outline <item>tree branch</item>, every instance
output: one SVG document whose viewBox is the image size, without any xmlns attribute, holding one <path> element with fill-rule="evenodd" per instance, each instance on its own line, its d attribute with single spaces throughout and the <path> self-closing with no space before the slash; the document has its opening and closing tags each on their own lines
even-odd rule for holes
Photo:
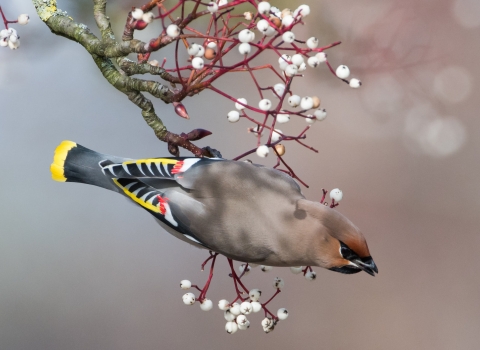
<svg viewBox="0 0 480 350">
<path fill-rule="evenodd" d="M 109 19 L 106 14 L 106 6 L 107 0 L 94 0 L 93 13 L 98 27 L 101 33 L 101 39 L 94 35 L 86 25 L 77 23 L 64 12 L 57 8 L 57 0 L 32 0 L 38 14 L 54 34 L 65 37 L 82 45 L 92 57 L 105 79 L 115 88 L 126 95 L 136 105 L 142 110 L 142 115 L 145 121 L 153 130 L 158 139 L 168 143 L 169 153 L 179 156 L 179 147 L 187 149 L 197 156 L 214 157 L 220 154 L 209 147 L 202 149 L 191 143 L 188 135 L 193 133 L 178 135 L 169 132 L 163 122 L 156 114 L 152 102 L 140 92 L 147 92 L 168 104 L 184 97 L 185 93 L 176 94 L 166 86 L 156 81 L 138 79 L 130 77 L 131 75 L 148 73 L 159 76 L 170 83 L 182 83 L 181 79 L 173 76 L 160 67 L 153 66 L 147 63 L 136 63 L 127 59 L 126 56 L 131 53 L 150 53 L 153 48 L 158 49 L 172 42 L 171 38 L 162 35 L 148 43 L 133 39 L 133 30 L 131 40 L 118 43 L 115 38 Z M 112 62 L 111 58 L 116 58 L 120 71 Z M 147 7 L 154 6 L 157 1 L 152 0 Z M 152 48 L 152 42 L 157 44 Z M 127 22 L 132 19 L 130 15 Z"/>
</svg>

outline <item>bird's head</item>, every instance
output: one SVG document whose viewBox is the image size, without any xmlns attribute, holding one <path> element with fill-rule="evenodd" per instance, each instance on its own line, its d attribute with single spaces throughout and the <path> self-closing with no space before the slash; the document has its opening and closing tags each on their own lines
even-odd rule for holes
<svg viewBox="0 0 480 350">
<path fill-rule="evenodd" d="M 321 204 L 305 200 L 304 199 L 298 208 L 304 210 L 313 218 L 319 222 L 315 234 L 317 244 L 315 248 L 318 265 L 330 270 L 346 274 L 352 274 L 364 271 L 373 276 L 378 273 L 378 269 L 370 254 L 368 246 L 364 236 L 358 228 L 349 220 L 343 215 L 337 211 Z"/>
</svg>

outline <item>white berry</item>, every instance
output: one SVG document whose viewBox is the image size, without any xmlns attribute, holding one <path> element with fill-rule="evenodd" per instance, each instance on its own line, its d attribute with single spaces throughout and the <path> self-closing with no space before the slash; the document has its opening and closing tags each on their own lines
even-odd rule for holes
<svg viewBox="0 0 480 350">
<path fill-rule="evenodd" d="M 275 35 L 277 31 L 276 30 L 276 29 L 271 26 L 269 26 L 264 33 L 265 36 L 269 37 Z"/>
<path fill-rule="evenodd" d="M 334 201 L 339 202 L 341 201 L 343 197 L 343 193 L 340 189 L 336 188 L 332 190 L 331 189 L 330 195 L 329 193 L 331 199 L 336 200 Z"/>
<path fill-rule="evenodd" d="M 291 56 L 286 54 L 282 54 L 282 56 L 278 58 L 278 62 L 279 64 L 283 62 L 285 62 L 290 63 L 291 57 Z"/>
<path fill-rule="evenodd" d="M 188 47 L 187 51 L 190 56 L 195 56 L 199 51 L 201 46 L 195 43 L 193 43 Z"/>
<path fill-rule="evenodd" d="M 238 317 L 237 315 L 236 321 L 237 325 L 242 325 L 247 323 L 248 321 L 247 317 L 244 315 L 239 315 Z"/>
<path fill-rule="evenodd" d="M 225 311 L 229 309 L 230 305 L 228 301 L 224 299 L 223 299 L 219 301 L 218 306 L 220 310 L 224 310 Z"/>
<path fill-rule="evenodd" d="M 295 40 L 295 34 L 289 30 L 282 35 L 282 40 L 286 43 L 293 43 Z"/>
<path fill-rule="evenodd" d="M 274 131 L 272 133 L 271 142 L 274 143 L 278 142 L 283 136 L 282 133 L 282 131 L 278 129 L 274 129 Z"/>
<path fill-rule="evenodd" d="M 258 136 L 260 128 L 260 126 L 258 125 L 253 128 L 249 130 L 254 136 Z M 261 135 L 265 134 L 264 133 L 264 130 L 262 130 Z"/>
<path fill-rule="evenodd" d="M 208 311 L 212 309 L 213 307 L 213 303 L 210 299 L 206 299 L 201 303 L 200 304 L 200 308 L 204 311 Z"/>
<path fill-rule="evenodd" d="M 284 61 L 282 62 L 280 62 L 279 65 L 280 70 L 285 71 L 286 69 L 289 65 L 289 63 Z"/>
<path fill-rule="evenodd" d="M 327 113 L 325 109 L 319 109 L 314 112 L 314 115 L 318 121 L 322 121 L 327 117 Z"/>
<path fill-rule="evenodd" d="M 287 114 L 277 114 L 276 119 L 277 122 L 280 123 L 286 123 L 290 120 L 290 116 Z"/>
<path fill-rule="evenodd" d="M 144 13 L 140 8 L 135 8 L 132 12 L 132 17 L 136 20 L 140 20 L 142 17 Z"/>
<path fill-rule="evenodd" d="M 240 324 L 238 324 L 238 329 L 241 330 L 247 330 L 250 326 L 250 321 L 248 320 L 245 321 L 247 322 Z"/>
<path fill-rule="evenodd" d="M 314 37 L 310 37 L 306 42 L 308 48 L 313 49 L 317 48 L 318 44 L 319 43 L 318 38 Z"/>
<path fill-rule="evenodd" d="M 238 47 L 239 53 L 245 55 L 245 54 L 249 54 L 251 51 L 251 45 L 248 43 L 241 43 Z"/>
<path fill-rule="evenodd" d="M 297 15 L 301 17 L 305 17 L 309 15 L 310 13 L 310 7 L 307 5 L 300 5 L 294 12 L 294 17 L 297 17 Z"/>
<path fill-rule="evenodd" d="M 272 270 L 273 268 L 274 267 L 263 265 L 261 265 L 261 271 L 264 272 L 268 272 Z"/>
<path fill-rule="evenodd" d="M 30 18 L 28 14 L 20 14 L 17 19 L 19 24 L 21 25 L 25 25 L 28 24 Z"/>
<path fill-rule="evenodd" d="M 195 303 L 195 297 L 193 293 L 185 293 L 182 298 L 185 305 L 191 305 Z"/>
<path fill-rule="evenodd" d="M 194 69 L 202 69 L 204 66 L 204 60 L 200 57 L 196 57 L 192 59 L 192 65 Z"/>
<path fill-rule="evenodd" d="M 244 274 L 245 275 L 249 273 L 251 269 L 251 267 L 249 265 L 245 264 L 241 264 L 238 268 L 240 274 Z"/>
<path fill-rule="evenodd" d="M 226 5 L 228 2 L 228 0 L 218 0 L 217 3 L 218 1 L 218 6 L 220 7 Z"/>
<path fill-rule="evenodd" d="M 239 41 L 243 43 L 247 43 L 252 41 L 255 39 L 255 35 L 254 32 L 253 32 L 248 29 L 243 29 L 238 35 Z"/>
<path fill-rule="evenodd" d="M 257 148 L 256 153 L 259 157 L 264 158 L 268 156 L 269 152 L 269 148 L 266 145 L 262 145 Z"/>
<path fill-rule="evenodd" d="M 268 99 L 262 99 L 259 103 L 259 108 L 264 111 L 268 111 L 271 108 L 272 104 L 270 100 Z"/>
<path fill-rule="evenodd" d="M 142 20 L 147 23 L 151 23 L 155 17 L 155 15 L 151 12 L 146 12 L 148 13 L 144 13 L 142 17 Z"/>
<path fill-rule="evenodd" d="M 225 320 L 230 321 L 231 321 L 235 320 L 236 316 L 237 315 L 234 315 L 229 309 L 224 311 L 224 316 Z"/>
<path fill-rule="evenodd" d="M 269 14 L 271 6 L 270 3 L 266 2 L 267 1 L 263 1 L 259 3 L 257 8 L 259 13 L 265 15 Z"/>
<path fill-rule="evenodd" d="M 15 50 L 19 48 L 20 44 L 20 40 L 17 40 L 14 42 L 10 40 L 8 41 L 8 45 L 11 50 Z"/>
<path fill-rule="evenodd" d="M 237 323 L 233 322 L 227 322 L 225 328 L 226 332 L 229 334 L 233 334 L 238 331 L 238 327 Z"/>
<path fill-rule="evenodd" d="M 278 289 L 282 289 L 284 286 L 284 281 L 283 279 L 279 277 L 275 277 L 273 284 L 274 288 Z"/>
<path fill-rule="evenodd" d="M 309 271 L 305 274 L 305 278 L 310 281 L 312 281 L 316 279 L 316 273 L 313 271 Z"/>
<path fill-rule="evenodd" d="M 280 320 L 285 320 L 288 316 L 289 314 L 287 310 L 288 309 L 282 308 L 277 311 L 277 316 L 279 319 Z"/>
<path fill-rule="evenodd" d="M 173 24 L 171 24 L 167 27 L 166 32 L 166 33 L 169 37 L 174 38 L 178 37 L 180 34 L 180 29 L 177 25 Z"/>
<path fill-rule="evenodd" d="M 270 324 L 265 327 L 263 327 L 264 332 L 268 334 L 269 333 L 273 331 L 275 327 L 276 323 L 276 321 L 271 320 Z"/>
<path fill-rule="evenodd" d="M 298 67 L 297 66 L 293 64 L 290 64 L 286 67 L 285 72 L 286 76 L 291 77 L 295 76 L 296 75 L 298 71 Z"/>
<path fill-rule="evenodd" d="M 293 95 L 288 98 L 288 103 L 290 106 L 295 107 L 299 106 L 301 101 L 301 97 L 297 95 Z"/>
<path fill-rule="evenodd" d="M 194 55 L 197 57 L 203 57 L 205 53 L 205 49 L 202 45 L 198 45 L 198 50 L 197 54 Z"/>
<path fill-rule="evenodd" d="M 282 25 L 286 27 L 289 27 L 295 20 L 293 16 L 291 15 L 287 15 L 282 18 Z"/>
<path fill-rule="evenodd" d="M 306 116 L 305 121 L 309 124 L 314 124 L 316 122 L 316 118 L 312 115 L 307 115 L 307 118 Z"/>
<path fill-rule="evenodd" d="M 207 47 L 210 48 L 214 49 L 218 46 L 217 45 L 216 41 L 215 41 L 211 40 L 213 41 L 208 41 L 207 43 Z"/>
<path fill-rule="evenodd" d="M 361 81 L 355 78 L 352 78 L 349 83 L 349 86 L 353 88 L 358 88 L 362 85 Z"/>
<path fill-rule="evenodd" d="M 299 266 L 295 267 L 290 267 L 291 272 L 294 274 L 298 274 L 302 272 L 303 268 L 303 266 Z"/>
<path fill-rule="evenodd" d="M 285 90 L 285 85 L 281 83 L 276 83 L 278 84 L 275 84 L 273 88 L 274 88 L 274 90 L 280 97 L 284 94 Z"/>
<path fill-rule="evenodd" d="M 314 102 L 312 98 L 308 96 L 301 98 L 300 106 L 302 110 L 308 110 L 312 108 L 313 108 Z"/>
<path fill-rule="evenodd" d="M 227 115 L 227 120 L 232 123 L 238 122 L 240 118 L 240 115 L 238 111 L 234 110 L 231 110 Z"/>
<path fill-rule="evenodd" d="M 191 284 L 192 285 L 190 281 L 188 280 L 182 280 L 180 283 L 181 290 L 182 289 L 186 289 L 184 290 L 191 288 Z"/>
<path fill-rule="evenodd" d="M 302 55 L 300 54 L 296 54 L 294 55 L 293 55 L 291 60 L 293 64 L 295 64 L 298 68 L 303 62 L 304 64 L 304 59 Z"/>
<path fill-rule="evenodd" d="M 253 309 L 251 303 L 247 301 L 243 302 L 242 303 L 240 306 L 240 310 L 242 314 L 247 315 L 251 313 L 252 313 Z M 238 318 L 237 319 L 238 321 Z"/>
<path fill-rule="evenodd" d="M 9 38 L 9 42 L 13 43 L 11 44 L 16 44 L 19 40 L 20 39 L 18 35 L 16 33 L 12 33 L 14 34 L 11 34 Z"/>
<path fill-rule="evenodd" d="M 249 297 L 251 301 L 258 301 L 260 299 L 262 292 L 258 289 L 253 289 L 249 291 Z"/>
<path fill-rule="evenodd" d="M 270 25 L 268 21 L 264 19 L 262 19 L 257 22 L 257 28 L 260 32 L 265 33 Z"/>
<path fill-rule="evenodd" d="M 244 105 L 247 105 L 247 100 L 245 98 L 240 98 L 236 100 L 238 101 L 237 103 L 235 103 L 235 107 L 237 110 L 243 110 L 245 107 Z M 238 102 L 240 102 L 239 104 Z M 242 103 L 241 105 L 240 103 Z M 244 104 L 243 106 L 242 104 Z"/>
<path fill-rule="evenodd" d="M 307 68 L 307 66 L 305 62 L 303 62 L 303 64 L 302 62 L 298 68 L 298 72 L 302 72 L 306 70 Z"/>
<path fill-rule="evenodd" d="M 252 302 L 251 303 L 253 312 L 256 313 L 260 311 L 261 311 L 262 307 L 260 302 L 254 301 Z"/>
<path fill-rule="evenodd" d="M 273 320 L 267 317 L 265 317 L 261 322 L 261 324 L 264 329 L 271 326 L 273 322 L 271 321 Z"/>
<path fill-rule="evenodd" d="M 311 56 L 313 57 L 309 57 L 307 61 L 308 65 L 313 68 L 317 67 L 320 63 L 320 60 L 315 56 Z"/>
<path fill-rule="evenodd" d="M 327 60 L 327 56 L 324 52 L 320 52 L 315 55 L 315 56 L 319 61 L 321 63 L 325 62 Z"/>
<path fill-rule="evenodd" d="M 232 314 L 236 316 L 240 315 L 241 311 L 240 308 L 240 304 L 236 303 L 233 303 L 229 309 L 229 310 Z"/>
<path fill-rule="evenodd" d="M 207 6 L 208 11 L 211 13 L 216 13 L 218 11 L 218 7 L 217 3 L 213 2 L 210 2 Z"/>
<path fill-rule="evenodd" d="M 345 79 L 349 77 L 350 73 L 350 71 L 348 67 L 344 65 L 340 65 L 336 70 L 336 74 L 338 78 L 343 79 Z"/>
<path fill-rule="evenodd" d="M 280 69 L 284 71 L 290 64 L 290 62 L 291 56 L 287 55 L 288 54 L 284 54 L 280 57 L 279 57 L 278 61 Z"/>
</svg>

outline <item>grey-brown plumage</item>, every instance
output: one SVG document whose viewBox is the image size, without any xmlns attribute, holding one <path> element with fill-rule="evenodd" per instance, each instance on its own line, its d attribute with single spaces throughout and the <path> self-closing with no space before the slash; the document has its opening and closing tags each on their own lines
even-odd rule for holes
<svg viewBox="0 0 480 350">
<path fill-rule="evenodd" d="M 275 266 L 318 266 L 344 273 L 354 273 L 363 270 L 372 275 L 378 270 L 370 255 L 366 241 L 361 232 L 345 217 L 337 211 L 319 203 L 306 200 L 296 182 L 283 172 L 249 163 L 221 159 L 163 158 L 152 158 L 135 161 L 102 155 L 76 144 L 67 152 L 61 167 L 67 170 L 62 177 L 69 181 L 88 183 L 110 189 L 122 193 L 155 216 L 168 231 L 184 241 L 219 253 L 238 261 Z"/>
</svg>

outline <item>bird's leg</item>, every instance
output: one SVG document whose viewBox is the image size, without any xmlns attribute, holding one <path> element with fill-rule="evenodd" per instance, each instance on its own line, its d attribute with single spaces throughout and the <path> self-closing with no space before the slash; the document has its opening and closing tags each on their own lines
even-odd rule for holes
<svg viewBox="0 0 480 350">
<path fill-rule="evenodd" d="M 214 267 L 216 258 L 218 254 L 219 253 L 216 253 L 212 254 L 210 251 L 211 256 L 202 264 L 202 269 L 203 271 L 203 267 L 208 260 L 212 259 L 209 276 L 207 281 L 204 286 L 201 290 L 198 300 L 201 302 L 205 299 L 207 291 L 208 291 L 213 275 Z"/>
</svg>

